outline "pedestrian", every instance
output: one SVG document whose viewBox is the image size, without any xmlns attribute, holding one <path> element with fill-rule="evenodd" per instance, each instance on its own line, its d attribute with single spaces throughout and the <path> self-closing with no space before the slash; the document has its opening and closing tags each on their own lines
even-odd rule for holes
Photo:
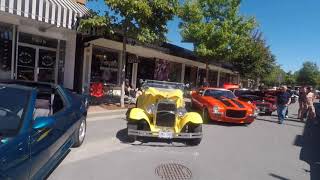
<svg viewBox="0 0 320 180">
<path fill-rule="evenodd" d="M 284 122 L 287 109 L 291 101 L 291 97 L 290 93 L 287 92 L 287 87 L 285 86 L 281 86 L 280 91 L 276 94 L 277 100 L 277 109 L 279 124 L 283 124 L 283 122 Z"/>
<path fill-rule="evenodd" d="M 299 97 L 298 101 L 299 103 L 298 118 L 299 119 L 302 121 L 304 121 L 305 116 L 307 109 L 307 93 L 306 86 L 305 88 L 304 86 L 299 88 Z"/>
<path fill-rule="evenodd" d="M 207 82 L 207 78 L 204 78 L 203 81 L 202 87 L 209 87 L 210 85 L 208 81 Z"/>
<path fill-rule="evenodd" d="M 307 116 L 308 120 L 314 120 L 314 123 L 317 124 L 317 121 L 315 121 L 316 114 L 315 111 L 314 103 L 316 98 L 315 97 L 315 93 L 313 91 L 312 87 L 308 87 L 306 92 L 307 92 L 306 98 L 307 100 Z"/>
<path fill-rule="evenodd" d="M 287 91 L 290 95 L 290 99 L 291 97 L 292 98 L 293 95 L 293 93 L 290 87 L 289 89 L 288 87 Z M 288 109 L 290 108 L 287 108 L 285 116 L 285 118 L 289 118 L 288 113 L 289 115 Z M 291 103 L 292 101 L 292 99 L 291 99 Z"/>
</svg>

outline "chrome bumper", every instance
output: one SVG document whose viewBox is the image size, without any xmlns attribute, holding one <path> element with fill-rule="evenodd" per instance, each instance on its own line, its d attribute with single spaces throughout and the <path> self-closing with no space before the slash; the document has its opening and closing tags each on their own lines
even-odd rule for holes
<svg viewBox="0 0 320 180">
<path fill-rule="evenodd" d="M 146 131 L 140 130 L 128 129 L 128 135 L 144 137 L 154 137 L 159 138 L 159 133 L 157 132 Z M 173 133 L 173 135 L 172 139 L 187 139 L 202 138 L 202 132 L 198 132 L 200 133 Z"/>
</svg>

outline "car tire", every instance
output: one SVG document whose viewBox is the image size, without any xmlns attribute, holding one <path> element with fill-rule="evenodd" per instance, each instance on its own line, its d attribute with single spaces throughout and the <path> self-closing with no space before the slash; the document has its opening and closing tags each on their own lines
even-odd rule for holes
<svg viewBox="0 0 320 180">
<path fill-rule="evenodd" d="M 209 123 L 210 118 L 209 113 L 207 108 L 204 108 L 202 112 L 202 116 L 204 124 L 205 123 Z"/>
<path fill-rule="evenodd" d="M 185 144 L 189 146 L 196 146 L 200 144 L 202 139 L 203 138 L 194 138 L 196 139 L 191 139 L 186 141 Z M 192 132 L 196 133 L 198 132 L 202 132 L 202 125 L 200 124 L 195 126 L 194 125 Z"/>
<path fill-rule="evenodd" d="M 84 117 L 81 121 L 75 133 L 74 134 L 74 142 L 73 147 L 80 147 L 84 141 L 86 134 L 87 125 L 86 122 L 86 116 L 84 116 Z"/>
</svg>

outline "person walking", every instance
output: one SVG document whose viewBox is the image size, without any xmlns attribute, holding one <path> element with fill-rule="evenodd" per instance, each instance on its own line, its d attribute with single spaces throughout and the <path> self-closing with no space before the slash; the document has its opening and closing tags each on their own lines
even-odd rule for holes
<svg viewBox="0 0 320 180">
<path fill-rule="evenodd" d="M 306 87 L 300 87 L 299 90 L 299 98 L 298 100 L 299 104 L 298 115 L 298 119 L 301 119 L 299 120 L 304 121 L 305 116 L 307 109 L 307 92 Z"/>
<path fill-rule="evenodd" d="M 286 112 L 288 107 L 291 102 L 291 97 L 290 93 L 287 92 L 287 87 L 285 86 L 281 86 L 280 90 L 277 94 L 276 96 L 277 98 L 277 112 L 278 116 L 279 124 L 283 124 L 284 120 L 285 120 Z"/>
<path fill-rule="evenodd" d="M 307 90 L 306 101 L 307 99 L 307 116 L 308 120 L 314 120 L 314 123 L 317 124 L 317 120 L 316 122 L 315 119 L 316 116 L 314 104 L 315 100 L 315 93 L 314 95 L 312 87 L 308 87 Z"/>
</svg>

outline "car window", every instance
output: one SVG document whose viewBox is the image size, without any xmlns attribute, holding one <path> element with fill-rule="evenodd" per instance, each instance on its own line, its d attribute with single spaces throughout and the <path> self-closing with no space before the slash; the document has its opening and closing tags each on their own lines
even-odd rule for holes
<svg viewBox="0 0 320 180">
<path fill-rule="evenodd" d="M 226 90 L 219 90 L 209 89 L 205 92 L 204 96 L 210 96 L 216 98 L 221 98 L 223 97 L 232 99 L 237 97 L 230 91 Z"/>
<path fill-rule="evenodd" d="M 201 88 L 198 92 L 199 95 L 203 95 L 204 90 L 202 89 Z"/>
<path fill-rule="evenodd" d="M 54 114 L 62 110 L 63 108 L 64 110 L 65 104 L 64 98 L 61 95 L 58 90 L 55 90 L 53 100 L 53 106 L 52 104 L 53 114 Z"/>
<path fill-rule="evenodd" d="M 0 87 L 0 134 L 13 134 L 17 132 L 18 131 L 24 117 L 24 113 L 27 107 L 29 100 L 30 95 L 30 91 L 22 89 L 11 87 Z"/>
</svg>

